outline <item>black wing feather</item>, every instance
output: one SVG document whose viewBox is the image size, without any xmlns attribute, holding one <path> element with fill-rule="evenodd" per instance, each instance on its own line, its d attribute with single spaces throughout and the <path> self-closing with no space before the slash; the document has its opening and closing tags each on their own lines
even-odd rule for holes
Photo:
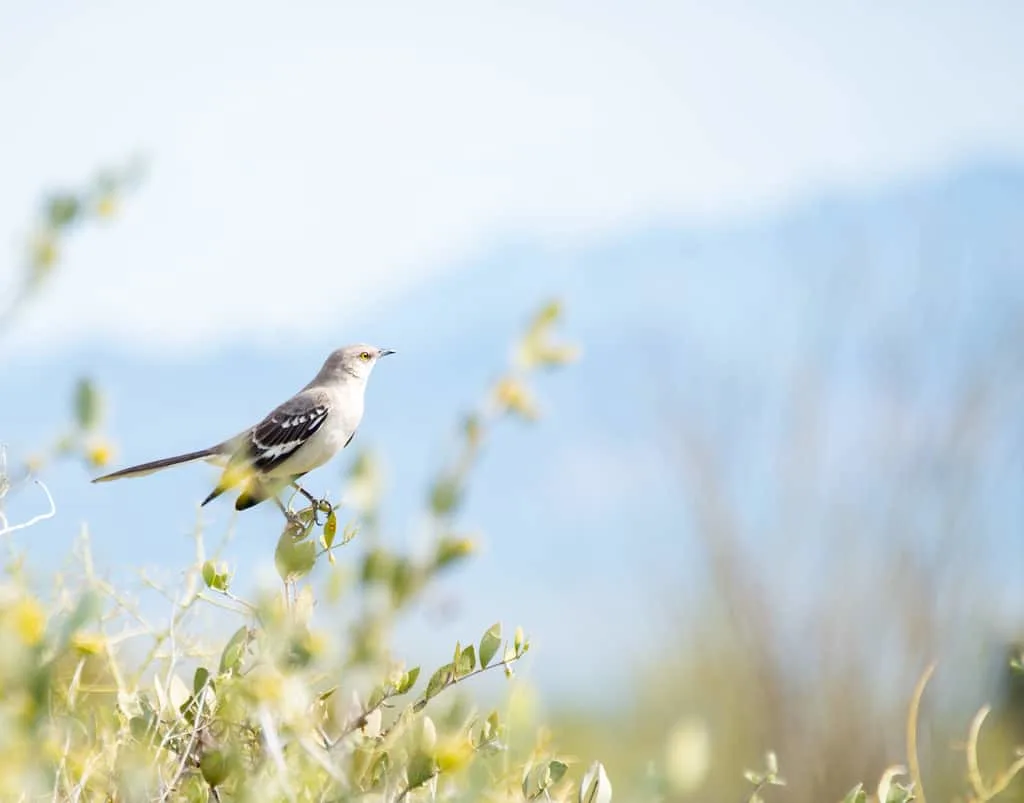
<svg viewBox="0 0 1024 803">
<path fill-rule="evenodd" d="M 309 397 L 300 396 L 286 402 L 272 412 L 251 430 L 243 451 L 244 459 L 260 472 L 270 470 L 286 460 L 323 426 L 329 414 L 329 407 Z"/>
</svg>

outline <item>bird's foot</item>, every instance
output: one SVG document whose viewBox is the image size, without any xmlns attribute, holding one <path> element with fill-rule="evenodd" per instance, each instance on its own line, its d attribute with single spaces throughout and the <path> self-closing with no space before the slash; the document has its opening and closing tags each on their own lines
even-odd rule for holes
<svg viewBox="0 0 1024 803">
<path fill-rule="evenodd" d="M 326 524 L 327 521 L 334 512 L 334 506 L 326 499 L 315 500 L 313 505 L 314 517 L 314 522 L 316 526 L 322 526 L 322 524 Z M 322 523 L 319 518 L 320 513 L 326 514 L 326 517 Z"/>
</svg>

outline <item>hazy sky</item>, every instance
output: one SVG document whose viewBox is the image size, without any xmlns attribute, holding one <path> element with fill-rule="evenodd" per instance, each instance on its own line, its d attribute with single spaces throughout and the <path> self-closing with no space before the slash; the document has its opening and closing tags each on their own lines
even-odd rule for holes
<svg viewBox="0 0 1024 803">
<path fill-rule="evenodd" d="M 149 179 L 111 231 L 89 231 L 72 243 L 73 264 L 24 320 L 12 346 L 50 349 L 83 337 L 145 352 L 216 347 L 247 338 L 279 348 L 285 336 L 340 338 L 387 297 L 404 292 L 505 236 L 561 244 L 651 223 L 748 213 L 829 187 L 879 182 L 981 154 L 1024 154 L 1023 3 L 755 3 L 295 3 L 288 6 L 234 2 L 143 4 L 118 0 L 102 4 L 55 2 L 6 5 L 0 16 L 0 107 L 5 124 L 0 160 L 0 221 L 10 265 L 41 190 L 86 180 L 95 169 L 141 151 L 151 159 Z"/>
</svg>

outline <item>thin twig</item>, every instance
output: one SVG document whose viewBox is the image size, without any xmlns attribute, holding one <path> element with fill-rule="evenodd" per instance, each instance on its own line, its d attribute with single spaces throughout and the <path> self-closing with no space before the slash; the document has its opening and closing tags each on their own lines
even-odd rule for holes
<svg viewBox="0 0 1024 803">
<path fill-rule="evenodd" d="M 992 709 L 987 705 L 980 709 L 972 721 L 969 733 L 966 751 L 968 768 L 968 775 L 975 797 L 975 803 L 985 803 L 995 798 L 1004 791 L 1024 767 L 1024 756 L 1020 757 L 1003 772 L 993 783 L 992 787 L 987 787 L 981 774 L 978 756 L 978 746 L 982 725 Z"/>
<path fill-rule="evenodd" d="M 37 515 L 24 522 L 13 525 L 8 525 L 6 517 L 3 517 L 3 525 L 0 529 L 0 537 L 5 536 L 14 532 L 28 528 L 53 517 L 56 513 L 56 507 L 52 496 L 46 485 L 40 480 L 33 480 L 33 483 L 41 488 L 46 495 L 49 507 L 49 511 Z"/>
<path fill-rule="evenodd" d="M 65 738 L 64 746 L 59 764 L 55 774 L 55 780 L 52 799 L 53 803 L 58 803 L 59 799 L 58 793 L 61 786 L 61 777 L 65 777 L 65 786 L 70 780 L 67 776 L 66 770 L 67 762 L 67 757 L 70 751 L 70 733 Z"/>
<path fill-rule="evenodd" d="M 1002 793 L 1024 768 L 1024 755 L 1015 761 L 1009 768 L 996 779 L 990 789 L 988 790 L 990 795 L 989 799 L 993 799 Z"/>
<path fill-rule="evenodd" d="M 986 705 L 980 709 L 972 720 L 969 731 L 966 754 L 968 777 L 977 800 L 982 801 L 987 800 L 990 796 L 986 790 L 984 782 L 980 772 L 978 757 L 978 742 L 982 725 L 991 710 L 990 706 Z"/>
<path fill-rule="evenodd" d="M 918 681 L 914 691 L 908 713 L 906 727 L 907 760 L 910 774 L 920 803 L 926 803 L 921 774 L 917 748 L 917 730 L 920 705 L 925 688 L 935 669 L 936 663 L 932 662 L 925 670 Z"/>
<path fill-rule="evenodd" d="M 757 797 L 759 793 L 767 784 L 767 777 L 756 784 L 749 794 L 744 797 L 742 803 L 752 803 Z"/>
<path fill-rule="evenodd" d="M 160 797 L 161 803 L 166 800 L 173 791 L 176 784 L 184 772 L 186 765 L 198 738 L 202 719 L 199 714 L 204 706 L 208 687 L 204 686 L 200 692 L 197 704 L 197 713 L 194 720 L 194 724 L 190 740 L 186 748 L 183 752 L 176 773 L 165 785 Z"/>
</svg>

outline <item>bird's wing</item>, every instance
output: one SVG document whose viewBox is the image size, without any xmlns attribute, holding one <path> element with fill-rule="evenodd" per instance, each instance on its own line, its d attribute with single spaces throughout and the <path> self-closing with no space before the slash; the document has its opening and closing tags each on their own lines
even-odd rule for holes
<svg viewBox="0 0 1024 803">
<path fill-rule="evenodd" d="M 245 463 L 260 472 L 268 471 L 281 464 L 291 456 L 323 426 L 330 414 L 330 405 L 322 395 L 302 393 L 280 405 L 249 431 L 232 462 Z"/>
</svg>

